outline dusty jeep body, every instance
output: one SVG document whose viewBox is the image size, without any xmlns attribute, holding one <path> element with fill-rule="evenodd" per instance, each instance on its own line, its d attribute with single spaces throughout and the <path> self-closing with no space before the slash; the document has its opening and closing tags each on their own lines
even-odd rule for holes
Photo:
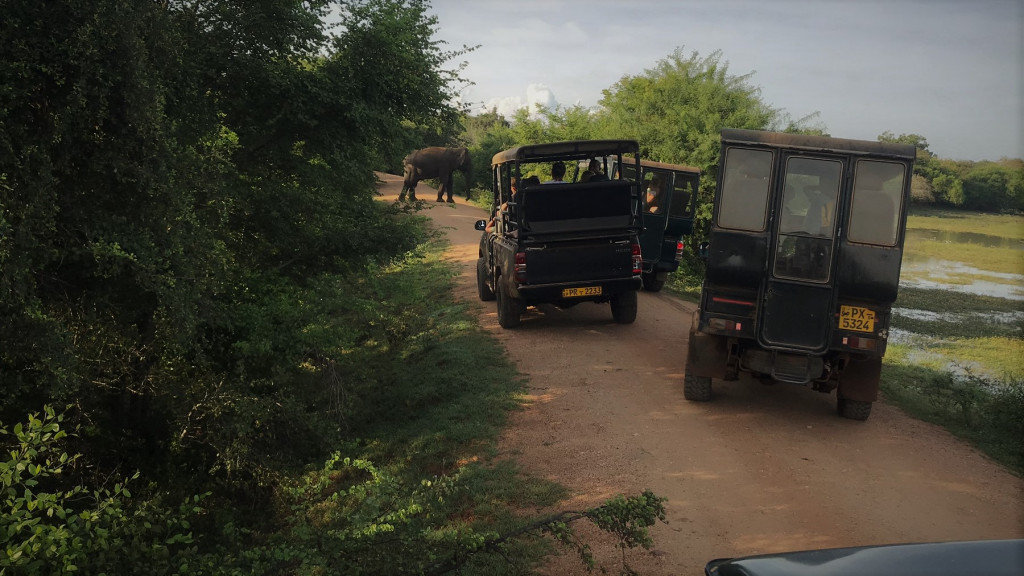
<svg viewBox="0 0 1024 576">
<path fill-rule="evenodd" d="M 684 390 L 687 400 L 711 400 L 712 378 L 735 379 L 741 370 L 775 381 L 804 384 L 824 393 L 837 389 L 838 411 L 843 417 L 866 420 L 878 391 L 881 366 L 888 335 L 891 305 L 897 297 L 907 209 L 915 151 L 914 146 L 811 136 L 728 129 L 722 131 L 720 168 L 706 255 L 707 271 L 700 302 L 691 327 Z"/>
<path fill-rule="evenodd" d="M 694 216 L 698 195 L 700 172 L 698 168 L 682 165 L 663 163 L 640 159 L 640 177 L 632 171 L 635 167 L 632 158 L 626 158 L 622 166 L 622 172 L 626 178 L 641 182 L 644 228 L 639 237 L 643 259 L 643 289 L 655 292 L 660 291 L 670 273 L 678 269 L 684 248 L 683 237 L 692 233 Z M 647 194 L 647 190 L 658 190 L 656 195 Z"/>
<path fill-rule="evenodd" d="M 499 325 L 505 328 L 515 327 L 528 306 L 545 303 L 568 307 L 584 302 L 610 303 L 613 319 L 623 324 L 635 321 L 637 306 L 637 291 L 641 286 L 642 263 L 638 235 L 642 228 L 639 188 L 637 182 L 618 177 L 603 178 L 598 181 L 572 182 L 572 175 L 563 183 L 525 184 L 524 180 L 532 174 L 548 178 L 552 164 L 559 162 L 569 167 L 593 158 L 612 158 L 621 163 L 624 154 L 637 155 L 638 147 L 636 141 L 620 140 L 562 142 L 522 146 L 498 153 L 492 158 L 493 232 L 485 231 L 487 221 L 477 221 L 476 228 L 482 230 L 477 267 L 478 294 L 482 300 L 497 299 Z M 639 170 L 638 162 L 634 160 L 634 169 Z"/>
</svg>

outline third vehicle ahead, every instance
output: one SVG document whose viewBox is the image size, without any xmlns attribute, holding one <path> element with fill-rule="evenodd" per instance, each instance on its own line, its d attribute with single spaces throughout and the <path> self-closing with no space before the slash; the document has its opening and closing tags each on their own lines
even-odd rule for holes
<svg viewBox="0 0 1024 576">
<path fill-rule="evenodd" d="M 640 235 L 641 250 L 643 258 L 643 288 L 648 291 L 657 292 L 662 289 L 669 274 L 678 269 L 684 246 L 683 237 L 692 234 L 701 173 L 699 169 L 691 166 L 664 163 L 641 159 L 639 178 L 635 172 L 635 164 L 632 158 L 625 158 L 621 167 L 625 178 L 641 182 L 644 228 Z"/>
</svg>

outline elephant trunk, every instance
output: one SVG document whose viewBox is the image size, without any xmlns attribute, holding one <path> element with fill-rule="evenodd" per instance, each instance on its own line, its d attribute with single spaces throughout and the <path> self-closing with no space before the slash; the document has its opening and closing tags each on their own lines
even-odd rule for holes
<svg viewBox="0 0 1024 576">
<path fill-rule="evenodd" d="M 465 180 L 466 196 L 467 200 L 471 200 L 472 184 L 472 165 L 470 157 L 467 150 L 466 160 L 461 167 Z"/>
</svg>

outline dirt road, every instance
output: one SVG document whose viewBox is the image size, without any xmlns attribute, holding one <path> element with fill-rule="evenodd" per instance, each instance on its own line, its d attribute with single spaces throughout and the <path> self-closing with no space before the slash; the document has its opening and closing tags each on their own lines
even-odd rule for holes
<svg viewBox="0 0 1024 576">
<path fill-rule="evenodd" d="M 559 509 L 592 506 L 618 493 L 634 494 L 648 488 L 667 498 L 668 522 L 654 527 L 655 551 L 630 551 L 627 562 L 642 574 L 702 575 L 703 565 L 711 558 L 799 549 L 903 542 L 1024 538 L 1024 482 L 940 428 L 911 419 L 895 408 L 878 401 L 868 422 L 847 421 L 835 415 L 835 398 L 793 385 L 765 386 L 751 379 L 715 384 L 716 400 L 704 405 L 683 400 L 683 373 L 692 305 L 664 294 L 640 293 L 638 320 L 632 325 L 615 325 L 608 306 L 585 303 L 565 311 L 552 308 L 530 309 L 517 330 L 499 328 L 494 303 L 476 299 L 474 268 L 479 237 L 472 224 L 486 213 L 460 201 L 454 206 L 438 205 L 426 213 L 449 232 L 452 260 L 462 265 L 456 296 L 473 303 L 481 325 L 496 336 L 531 383 L 527 409 L 515 414 L 499 448 L 519 461 L 528 472 L 567 485 L 575 495 Z M 552 574 L 585 574 L 573 557 L 555 558 L 545 572 Z M 615 573 L 621 557 L 609 544 L 596 555 Z M 380 192 L 397 197 L 401 178 L 391 176 Z"/>
</svg>

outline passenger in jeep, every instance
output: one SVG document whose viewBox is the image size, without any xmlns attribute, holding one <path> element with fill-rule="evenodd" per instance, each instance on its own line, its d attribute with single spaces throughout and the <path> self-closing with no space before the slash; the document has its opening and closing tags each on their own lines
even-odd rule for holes
<svg viewBox="0 0 1024 576">
<path fill-rule="evenodd" d="M 663 187 L 661 177 L 657 174 L 653 176 L 648 185 L 646 193 L 645 202 L 647 212 L 652 213 L 659 213 Z"/>
<path fill-rule="evenodd" d="M 494 232 L 496 221 L 500 218 L 502 213 L 506 211 L 508 204 L 507 200 L 502 203 L 489 220 L 485 228 L 485 232 L 490 233 Z M 515 176 L 511 177 L 509 186 L 510 190 L 509 197 L 514 198 L 518 191 L 517 184 L 517 180 Z"/>
<path fill-rule="evenodd" d="M 587 170 L 580 176 L 580 182 L 589 182 L 604 181 L 608 179 L 602 171 L 601 168 L 601 163 L 597 158 L 591 159 Z"/>
<path fill-rule="evenodd" d="M 551 166 L 552 179 L 544 182 L 544 184 L 549 184 L 564 183 L 564 176 L 567 169 L 563 161 L 556 161 Z"/>
</svg>

